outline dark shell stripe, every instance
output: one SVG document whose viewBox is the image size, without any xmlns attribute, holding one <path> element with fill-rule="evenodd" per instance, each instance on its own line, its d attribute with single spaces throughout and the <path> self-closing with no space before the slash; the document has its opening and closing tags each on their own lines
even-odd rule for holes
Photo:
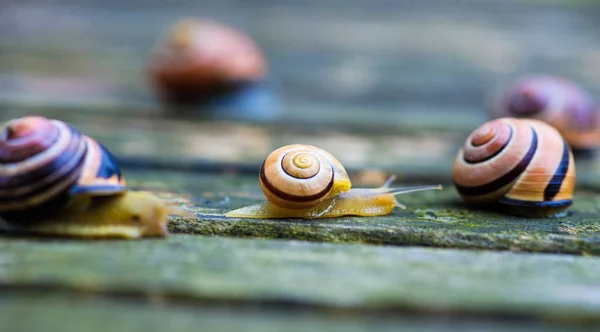
<svg viewBox="0 0 600 332">
<path fill-rule="evenodd" d="M 32 136 L 14 140 L 7 141 L 5 140 L 0 140 L 0 165 L 10 165 L 24 160 L 33 155 L 39 154 L 47 150 L 55 144 L 61 136 L 61 130 L 55 126 L 50 125 L 43 128 L 40 133 L 36 133 Z M 42 136 L 44 138 L 43 142 L 39 141 Z"/>
<path fill-rule="evenodd" d="M 65 190 L 70 186 L 74 184 L 79 174 L 83 159 L 82 150 L 78 150 L 77 153 L 65 153 L 42 169 L 20 176 L 21 182 L 15 182 L 16 186 L 0 191 L 0 202 L 7 201 L 14 201 L 29 200 L 36 196 L 47 196 L 59 189 Z M 72 179 L 65 183 L 67 178 Z"/>
<path fill-rule="evenodd" d="M 461 195 L 468 196 L 483 196 L 494 192 L 502 188 L 516 180 L 527 168 L 536 152 L 538 143 L 538 137 L 536 132 L 532 127 L 532 142 L 526 154 L 514 168 L 502 176 L 494 180 L 483 185 L 473 187 L 461 186 L 455 182 L 454 184 Z"/>
<path fill-rule="evenodd" d="M 102 152 L 101 161 L 101 165 L 102 165 L 98 171 L 97 176 L 101 178 L 109 178 L 116 175 L 119 179 L 123 179 L 123 175 L 114 155 L 107 150 L 100 142 L 96 142 L 100 148 Z"/>
<path fill-rule="evenodd" d="M 502 204 L 524 207 L 561 207 L 568 206 L 572 204 L 572 200 L 547 201 L 525 201 L 513 199 L 502 197 L 498 202 Z"/>
<path fill-rule="evenodd" d="M 74 135 L 79 137 L 67 127 L 57 122 L 57 129 L 59 132 L 59 136 L 51 145 L 51 146 L 40 153 L 35 153 L 36 151 L 32 150 L 30 155 L 18 161 L 11 163 L 4 163 L 0 164 L 0 177 L 10 177 L 29 172 L 36 169 L 42 168 L 45 164 L 54 159 L 66 150 L 75 138 Z M 15 147 L 9 148 L 9 152 L 15 148 Z"/>
<path fill-rule="evenodd" d="M 271 182 L 268 180 L 264 170 L 265 163 L 263 162 L 260 169 L 260 177 L 263 184 L 268 190 L 276 196 L 284 200 L 295 202 L 306 202 L 315 201 L 320 199 L 327 195 L 331 190 L 333 186 L 334 182 L 334 178 L 333 167 L 332 170 L 331 179 L 327 186 L 320 192 L 316 194 L 308 196 L 301 196 L 289 194 L 278 189 L 273 186 Z"/>
<path fill-rule="evenodd" d="M 553 200 L 555 196 L 559 193 L 564 180 L 567 174 L 569 167 L 570 159 L 570 155 L 568 146 L 566 142 L 564 142 L 563 154 L 559 166 L 551 180 L 549 182 L 544 192 L 544 200 L 549 201 Z"/>
<path fill-rule="evenodd" d="M 470 161 L 466 159 L 464 155 L 463 156 L 463 161 L 468 164 L 473 164 L 482 163 L 486 161 L 490 160 L 494 158 L 498 155 L 508 146 L 511 141 L 513 134 L 513 128 L 512 126 L 508 126 L 509 130 L 509 136 L 505 144 L 497 151 L 489 156 L 481 160 L 474 161 Z"/>
<path fill-rule="evenodd" d="M 61 131 L 61 139 L 69 139 L 65 148 L 59 149 L 49 149 L 42 153 L 14 165 L 14 169 L 22 169 L 25 173 L 9 177 L 0 178 L 2 186 L 0 193 L 0 210 L 4 211 L 23 208 L 38 204 L 53 197 L 67 190 L 76 180 L 79 174 L 79 169 L 83 163 L 86 147 L 79 133 L 71 128 L 63 127 Z M 31 168 L 31 165 L 37 165 L 39 169 Z M 20 168 L 20 164 L 25 167 Z"/>
<path fill-rule="evenodd" d="M 116 158 L 100 143 L 86 136 L 88 144 L 88 152 L 86 156 L 86 161 L 83 167 L 81 175 L 78 182 L 70 189 L 70 194 L 75 195 L 87 193 L 102 194 L 111 194 L 125 191 L 125 181 L 122 173 L 116 161 Z"/>
<path fill-rule="evenodd" d="M 74 135 L 68 146 L 57 155 L 39 155 L 31 158 L 41 158 L 45 159 L 46 165 L 40 165 L 30 171 L 11 176 L 0 176 L 0 196 L 7 195 L 13 195 L 21 189 L 35 189 L 39 187 L 44 183 L 50 183 L 67 173 L 72 173 L 82 162 L 86 151 L 86 147 L 78 136 Z"/>
<path fill-rule="evenodd" d="M 44 187 L 39 189 L 39 191 L 31 192 L 25 195 L 9 197 L 3 197 L 0 201 L 0 211 L 23 209 L 29 207 L 38 205 L 56 196 L 66 192 L 71 185 L 76 181 L 78 174 L 76 173 L 67 174 L 51 183 L 45 184 Z"/>
</svg>

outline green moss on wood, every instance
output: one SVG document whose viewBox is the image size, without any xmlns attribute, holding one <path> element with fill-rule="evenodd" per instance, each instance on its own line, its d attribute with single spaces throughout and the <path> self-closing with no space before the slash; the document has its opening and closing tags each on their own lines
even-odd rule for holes
<svg viewBox="0 0 600 332">
<path fill-rule="evenodd" d="M 187 205 L 198 215 L 197 219 L 174 218 L 170 225 L 171 231 L 177 233 L 263 238 L 277 238 L 333 242 L 351 242 L 396 245 L 416 245 L 441 247 L 581 254 L 600 255 L 600 249 L 600 210 L 599 199 L 593 192 L 576 192 L 574 204 L 564 218 L 520 218 L 495 211 L 479 210 L 465 205 L 451 186 L 446 186 L 443 191 L 415 193 L 397 197 L 401 202 L 407 205 L 407 210 L 395 210 L 391 215 L 378 217 L 344 217 L 332 219 L 303 220 L 299 219 L 263 219 L 224 218 L 223 214 L 229 210 L 254 203 L 262 199 L 259 191 L 252 199 L 243 191 L 233 192 L 222 186 L 223 196 L 204 202 Z M 252 188 L 252 178 L 239 177 L 235 185 L 243 188 Z"/>
<path fill-rule="evenodd" d="M 125 295 L 158 300 L 162 303 L 210 304 L 217 303 L 250 305 L 259 303 L 294 308 L 300 307 L 315 308 L 322 312 L 343 310 L 356 313 L 371 311 L 386 312 L 417 312 L 427 314 L 444 313 L 452 315 L 505 316 L 557 321 L 597 323 L 600 315 L 597 289 L 600 261 L 595 258 L 559 255 L 479 251 L 408 247 L 372 246 L 291 241 L 255 240 L 183 235 L 174 235 L 169 238 L 137 241 L 79 241 L 0 238 L 0 286 L 3 299 L 12 292 L 30 291 L 39 296 L 48 292 Z"/>
</svg>

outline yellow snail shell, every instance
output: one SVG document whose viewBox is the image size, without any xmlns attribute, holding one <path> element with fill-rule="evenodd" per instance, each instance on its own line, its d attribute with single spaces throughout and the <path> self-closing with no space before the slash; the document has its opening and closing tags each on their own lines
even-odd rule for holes
<svg viewBox="0 0 600 332">
<path fill-rule="evenodd" d="M 326 151 L 314 146 L 297 144 L 280 147 L 269 154 L 261 166 L 259 174 L 260 186 L 268 201 L 228 212 L 224 216 L 231 217 L 260 218 L 331 218 L 348 215 L 368 216 L 385 215 L 390 213 L 394 207 L 405 208 L 394 197 L 399 194 L 423 190 L 442 189 L 442 186 L 423 186 L 404 188 L 388 188 L 394 179 L 392 176 L 381 188 L 365 188 L 351 189 L 351 182 L 345 169 L 339 161 Z"/>
<path fill-rule="evenodd" d="M 473 204 L 498 205 L 509 213 L 526 216 L 560 216 L 572 203 L 572 197 L 575 184 L 575 165 L 571 149 L 556 129 L 542 121 L 526 119 L 501 118 L 485 123 L 471 133 L 456 157 L 453 172 L 453 180 L 458 192 L 465 201 Z"/>
</svg>

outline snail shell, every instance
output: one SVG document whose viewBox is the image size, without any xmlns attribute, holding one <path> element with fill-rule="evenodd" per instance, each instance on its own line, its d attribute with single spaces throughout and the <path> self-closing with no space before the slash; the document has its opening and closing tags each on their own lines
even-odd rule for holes
<svg viewBox="0 0 600 332">
<path fill-rule="evenodd" d="M 321 218 L 332 218 L 349 215 L 362 216 L 373 216 L 388 215 L 396 206 L 404 210 L 405 206 L 396 200 L 395 195 L 426 190 L 442 190 L 441 185 L 433 186 L 421 186 L 402 188 L 390 188 L 391 183 L 396 179 L 393 175 L 379 188 L 357 188 L 351 189 L 351 182 L 345 169 L 339 161 L 327 152 L 314 146 L 297 144 L 280 147 L 269 154 L 261 166 L 259 174 L 260 185 L 268 201 L 240 208 L 226 213 L 225 217 L 258 218 L 302 218 L 306 219 Z"/>
<path fill-rule="evenodd" d="M 150 79 L 161 99 L 167 102 L 182 103 L 199 100 L 228 91 L 245 82 L 252 82 L 260 80 L 266 75 L 267 65 L 265 58 L 253 40 L 243 33 L 232 28 L 210 20 L 200 20 L 186 19 L 176 23 L 166 41 L 160 43 L 155 53 L 150 60 L 149 69 Z"/>
<path fill-rule="evenodd" d="M 168 214 L 194 217 L 188 212 L 168 204 L 149 192 L 128 190 L 125 186 L 125 180 L 112 154 L 98 142 L 82 134 L 70 124 L 37 116 L 32 116 L 12 120 L 5 124 L 0 133 L 0 230 L 11 233 L 33 233 L 39 235 L 61 236 L 85 238 L 124 238 L 129 239 L 154 236 L 168 237 Z"/>
<path fill-rule="evenodd" d="M 69 203 L 70 198 L 77 195 L 111 195 L 125 191 L 125 180 L 114 158 L 106 148 L 96 141 L 82 134 L 75 128 L 67 123 L 36 116 L 14 119 L 5 124 L 0 133 L 0 216 L 6 220 L 29 219 L 59 210 Z"/>
<path fill-rule="evenodd" d="M 600 147 L 600 127 L 598 111 L 595 102 L 589 93 L 576 83 L 562 78 L 545 75 L 532 75 L 520 79 L 500 94 L 494 104 L 491 113 L 492 118 L 511 117 L 536 119 L 548 123 L 558 130 L 573 150 L 580 151 L 590 150 Z"/>
<path fill-rule="evenodd" d="M 456 157 L 453 170 L 453 178 L 457 191 L 466 202 L 477 204 L 497 204 L 506 208 L 510 213 L 527 216 L 545 216 L 558 215 L 572 204 L 572 196 L 575 184 L 575 165 L 571 149 L 556 129 L 542 121 L 526 119 L 502 118 L 485 123 L 471 133 Z"/>
<path fill-rule="evenodd" d="M 301 209 L 313 206 L 344 191 L 350 190 L 351 182 L 345 169 L 339 161 L 327 152 L 315 146 L 296 144 L 281 147 L 269 154 L 260 168 L 260 185 L 263 192 L 269 201 L 278 206 L 291 209 Z"/>
</svg>

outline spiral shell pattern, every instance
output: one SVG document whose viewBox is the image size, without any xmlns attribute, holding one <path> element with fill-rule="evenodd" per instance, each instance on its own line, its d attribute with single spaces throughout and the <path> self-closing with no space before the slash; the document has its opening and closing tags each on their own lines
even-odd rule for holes
<svg viewBox="0 0 600 332">
<path fill-rule="evenodd" d="M 344 168 L 338 160 L 324 150 L 308 145 L 295 144 L 278 148 L 267 157 L 260 168 L 260 184 L 263 192 L 269 201 L 280 207 L 294 209 L 303 209 L 314 205 L 340 192 L 350 190 L 350 181 Z"/>
<path fill-rule="evenodd" d="M 70 196 L 83 193 L 94 194 L 110 194 L 124 190 L 125 181 L 111 154 L 96 141 L 82 134 L 72 126 L 66 123 L 37 116 L 32 116 L 12 120 L 5 124 L 0 133 L 0 215 L 12 214 L 17 215 L 22 212 L 26 214 L 37 211 L 45 213 L 65 205 Z"/>
<path fill-rule="evenodd" d="M 499 95 L 493 106 L 491 113 L 492 118 L 511 117 L 536 119 L 548 123 L 557 129 L 572 148 L 578 150 L 586 150 L 600 147 L 600 126 L 598 110 L 594 100 L 589 93 L 576 83 L 562 78 L 545 75 L 535 75 L 521 78 Z"/>
<path fill-rule="evenodd" d="M 506 118 L 501 118 L 485 123 L 470 134 L 455 160 L 453 171 L 453 178 L 457 191 L 466 202 L 486 204 L 496 203 L 528 209 L 537 214 L 547 208 L 548 211 L 569 207 L 572 203 L 572 195 L 575 183 L 575 166 L 571 150 L 558 131 L 549 125 L 537 120 Z"/>
</svg>

